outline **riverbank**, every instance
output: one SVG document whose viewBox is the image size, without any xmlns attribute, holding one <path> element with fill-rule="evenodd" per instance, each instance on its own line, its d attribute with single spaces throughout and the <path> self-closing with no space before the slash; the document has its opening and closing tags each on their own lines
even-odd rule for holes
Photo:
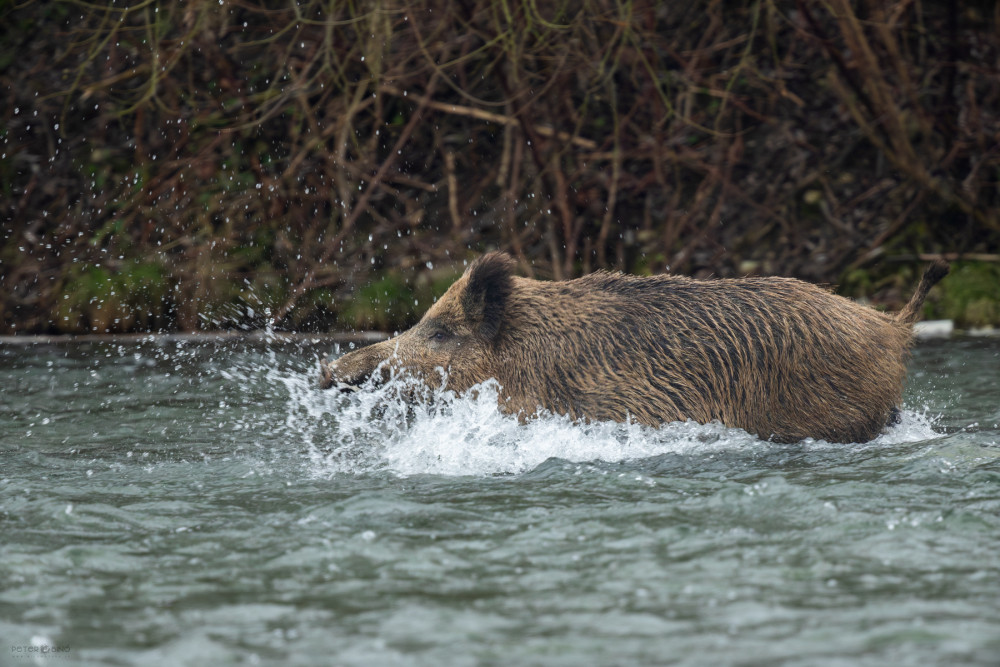
<svg viewBox="0 0 1000 667">
<path fill-rule="evenodd" d="M 374 331 L 318 333 L 288 332 L 265 331 L 233 332 L 157 333 L 113 334 L 45 335 L 30 335 L 0 336 L 0 345 L 39 345 L 84 342 L 121 343 L 218 343 L 237 342 L 268 343 L 274 342 L 283 343 L 307 342 L 312 343 L 328 342 L 334 344 L 348 345 L 350 344 L 361 345 L 374 343 L 389 338 L 390 334 Z"/>
<path fill-rule="evenodd" d="M 162 5 L 54 2 L 0 3 L 0 119 L 0 334 L 69 334 L 257 328 L 313 331 L 405 328 L 481 252 L 500 248 L 516 258 L 520 276 L 561 280 L 608 268 L 642 276 L 668 271 L 700 278 L 776 274 L 839 287 L 840 294 L 899 309 L 930 257 L 947 257 L 977 291 L 958 295 L 951 310 L 923 314 L 961 327 L 1000 326 L 1000 103 L 998 15 L 979 3 L 726 2 L 654 3 L 590 0 L 569 11 L 560 3 L 512 3 L 391 0 L 308 5 L 196 0 Z"/>
</svg>

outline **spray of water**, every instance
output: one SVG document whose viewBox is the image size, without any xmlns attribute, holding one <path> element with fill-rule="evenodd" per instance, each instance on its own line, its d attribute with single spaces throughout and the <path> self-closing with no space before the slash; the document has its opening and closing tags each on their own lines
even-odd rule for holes
<svg viewBox="0 0 1000 667">
<path fill-rule="evenodd" d="M 352 392 L 318 391 L 314 376 L 283 372 L 272 378 L 287 390 L 287 411 L 282 429 L 287 440 L 297 439 L 306 449 L 310 470 L 317 476 L 387 472 L 400 475 L 429 474 L 475 476 L 526 473 L 552 458 L 575 462 L 621 462 L 669 454 L 707 454 L 715 452 L 764 452 L 775 446 L 745 432 L 715 423 L 704 425 L 691 422 L 670 423 L 655 429 L 635 423 L 575 422 L 561 415 L 545 414 L 525 422 L 498 410 L 499 385 L 491 379 L 459 397 L 445 387 L 432 390 L 418 380 L 399 376 L 382 385 L 368 384 Z M 864 447 L 885 447 L 937 437 L 932 429 L 933 417 L 905 409 L 900 423 Z M 815 449 L 838 448 L 846 445 L 807 440 L 802 446 Z"/>
</svg>

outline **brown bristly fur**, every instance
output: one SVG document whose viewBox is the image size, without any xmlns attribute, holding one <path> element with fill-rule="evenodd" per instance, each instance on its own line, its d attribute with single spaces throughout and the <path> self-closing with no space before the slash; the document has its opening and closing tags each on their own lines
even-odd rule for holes
<svg viewBox="0 0 1000 667">
<path fill-rule="evenodd" d="M 459 393 L 491 377 L 502 386 L 500 408 L 528 418 L 542 409 L 584 420 L 632 420 L 654 426 L 673 421 L 718 422 L 778 441 L 790 442 L 809 437 L 838 442 L 864 442 L 880 434 L 900 403 L 913 326 L 928 290 L 949 271 L 944 261 L 929 266 L 909 303 L 898 314 L 885 314 L 805 282 L 786 278 L 749 278 L 705 281 L 670 275 L 643 277 L 600 272 L 570 281 L 546 282 L 512 276 L 513 260 L 504 254 L 490 253 L 478 259 L 414 327 L 393 339 L 351 353 L 323 367 L 323 385 L 357 385 L 367 379 L 381 361 L 420 375 L 430 384 L 441 382 L 437 368 L 448 369 L 448 387 Z"/>
</svg>

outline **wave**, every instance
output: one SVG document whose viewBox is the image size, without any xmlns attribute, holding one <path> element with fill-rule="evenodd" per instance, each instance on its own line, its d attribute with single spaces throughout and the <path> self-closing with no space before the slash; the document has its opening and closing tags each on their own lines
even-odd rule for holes
<svg viewBox="0 0 1000 667">
<path fill-rule="evenodd" d="M 501 413 L 498 408 L 499 385 L 492 379 L 459 396 L 445 388 L 431 390 L 417 380 L 396 378 L 381 386 L 368 385 L 355 392 L 319 391 L 312 376 L 282 374 L 278 379 L 288 391 L 287 413 L 281 431 L 305 444 L 311 472 L 318 477 L 385 472 L 406 476 L 422 474 L 472 476 L 526 473 L 553 459 L 575 462 L 621 462 L 639 460 L 668 454 L 763 453 L 779 446 L 743 431 L 716 423 L 675 422 L 654 428 L 635 423 L 573 421 L 562 415 L 544 414 L 523 423 L 517 417 Z M 798 446 L 812 449 L 885 447 L 939 437 L 932 428 L 934 419 L 923 412 L 905 409 L 900 422 L 871 443 L 853 445 L 807 440 Z"/>
</svg>

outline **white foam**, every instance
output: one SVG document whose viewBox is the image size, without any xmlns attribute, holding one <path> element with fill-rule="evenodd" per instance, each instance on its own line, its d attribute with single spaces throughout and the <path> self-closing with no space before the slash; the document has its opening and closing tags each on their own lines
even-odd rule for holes
<svg viewBox="0 0 1000 667">
<path fill-rule="evenodd" d="M 501 413 L 498 408 L 498 387 L 495 382 L 488 382 L 476 388 L 474 396 L 456 397 L 449 392 L 435 396 L 436 408 L 428 411 L 418 408 L 407 428 L 392 434 L 385 443 L 381 455 L 388 469 L 403 475 L 426 473 L 449 475 L 482 475 L 526 472 L 553 458 L 574 462 L 604 461 L 613 462 L 641 459 L 666 453 L 705 449 L 713 446 L 736 447 L 752 445 L 758 441 L 744 432 L 725 428 L 720 425 L 701 426 L 693 423 L 677 423 L 658 430 L 631 423 L 580 423 L 563 416 L 546 414 L 522 424 L 516 417 Z"/>
<path fill-rule="evenodd" d="M 494 380 L 482 384 L 460 397 L 445 389 L 431 390 L 418 381 L 396 378 L 381 386 L 366 385 L 354 392 L 318 391 L 313 376 L 283 372 L 274 377 L 288 389 L 288 408 L 281 431 L 289 440 L 298 439 L 305 445 L 310 470 L 317 476 L 387 472 L 405 476 L 423 474 L 484 476 L 528 472 L 552 458 L 573 462 L 620 462 L 644 459 L 665 454 L 704 454 L 719 451 L 765 451 L 777 445 L 761 440 L 740 429 L 727 428 L 717 423 L 703 425 L 692 422 L 671 423 L 655 429 L 634 423 L 580 423 L 558 415 L 544 415 L 524 423 L 498 410 L 498 386 Z M 888 446 L 938 437 L 931 427 L 935 419 L 922 412 L 903 410 L 901 423 L 866 446 Z M 805 446 L 819 449 L 850 446 L 809 440 Z"/>
<path fill-rule="evenodd" d="M 881 435 L 873 441 L 874 444 L 886 446 L 927 440 L 941 437 L 941 434 L 934 431 L 932 426 L 941 418 L 940 414 L 932 416 L 928 413 L 928 409 L 925 405 L 921 410 L 902 409 L 900 423 L 888 429 Z"/>
</svg>

